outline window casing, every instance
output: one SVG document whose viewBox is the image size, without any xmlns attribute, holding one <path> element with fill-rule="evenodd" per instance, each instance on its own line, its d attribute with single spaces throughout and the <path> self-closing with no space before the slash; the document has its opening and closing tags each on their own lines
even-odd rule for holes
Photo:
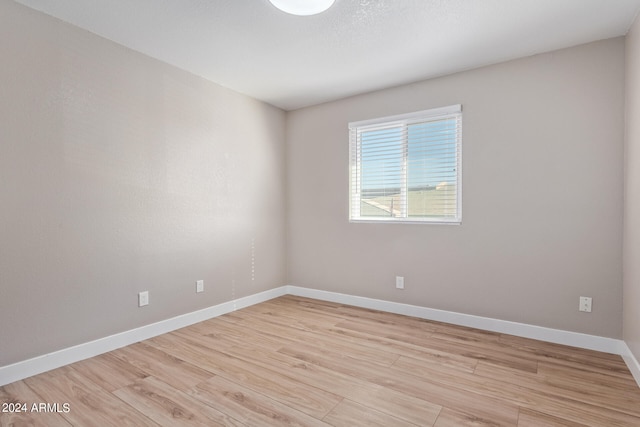
<svg viewBox="0 0 640 427">
<path fill-rule="evenodd" d="M 461 165 L 462 161 L 462 111 L 461 104 L 413 113 L 350 123 L 350 204 L 349 219 L 353 222 L 368 222 L 437 223 L 460 224 L 462 211 Z"/>
</svg>

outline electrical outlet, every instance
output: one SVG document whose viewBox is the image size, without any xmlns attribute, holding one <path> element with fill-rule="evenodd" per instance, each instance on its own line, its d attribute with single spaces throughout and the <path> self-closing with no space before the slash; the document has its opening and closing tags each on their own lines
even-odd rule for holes
<svg viewBox="0 0 640 427">
<path fill-rule="evenodd" d="M 592 298 L 590 297 L 585 297 L 581 296 L 579 301 L 579 311 L 584 312 L 591 312 L 592 310 Z"/>
<path fill-rule="evenodd" d="M 400 276 L 396 276 L 396 288 L 399 289 L 404 289 L 404 277 Z"/>
<path fill-rule="evenodd" d="M 200 293 L 204 291 L 204 281 L 202 280 L 197 280 L 196 283 L 196 293 Z"/>
<path fill-rule="evenodd" d="M 143 291 L 138 294 L 138 301 L 139 307 L 145 306 L 149 304 L 149 292 L 147 291 Z"/>
</svg>

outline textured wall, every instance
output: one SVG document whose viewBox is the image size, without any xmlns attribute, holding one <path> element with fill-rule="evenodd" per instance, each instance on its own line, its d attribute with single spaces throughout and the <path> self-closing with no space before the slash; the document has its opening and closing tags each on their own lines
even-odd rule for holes
<svg viewBox="0 0 640 427">
<path fill-rule="evenodd" d="M 640 360 L 640 18 L 636 18 L 636 22 L 627 37 L 626 46 L 626 113 L 625 163 L 624 249 L 624 338 L 637 360 Z"/>
<path fill-rule="evenodd" d="M 221 87 L 9 1 L 0 1 L 0 306 L 0 366 L 275 287 L 284 285 L 284 111 Z M 150 290 L 150 306 L 137 308 L 137 292 Z M 195 294 L 195 280 L 205 279 L 205 294 Z"/>
<path fill-rule="evenodd" d="M 622 336 L 622 215 L 624 99 L 624 39 L 618 38 L 567 49 L 351 98 L 291 112 L 287 118 L 288 212 L 288 279 L 291 284 L 615 338 Z M 463 225 L 352 224 L 348 223 L 348 122 L 450 105 L 463 104 Z M 592 314 L 578 313 L 578 300 L 581 295 L 594 297 Z M 405 276 L 405 290 L 395 290 L 395 275 Z"/>
</svg>

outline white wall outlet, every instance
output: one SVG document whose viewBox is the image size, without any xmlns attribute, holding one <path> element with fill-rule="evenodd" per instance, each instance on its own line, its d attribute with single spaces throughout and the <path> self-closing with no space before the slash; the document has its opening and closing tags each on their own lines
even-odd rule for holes
<svg viewBox="0 0 640 427">
<path fill-rule="evenodd" d="M 196 283 L 196 293 L 200 293 L 204 291 L 204 281 L 202 280 L 197 280 Z"/>
<path fill-rule="evenodd" d="M 147 291 L 142 291 L 144 292 L 139 292 L 138 297 L 138 301 L 139 307 L 145 306 L 149 304 L 149 292 Z"/>
<path fill-rule="evenodd" d="M 396 288 L 399 289 L 404 289 L 404 277 L 400 276 L 396 276 Z"/>
<path fill-rule="evenodd" d="M 581 296 L 580 298 L 579 307 L 579 311 L 584 312 L 591 312 L 592 310 L 592 298 L 590 297 L 585 297 Z"/>
</svg>

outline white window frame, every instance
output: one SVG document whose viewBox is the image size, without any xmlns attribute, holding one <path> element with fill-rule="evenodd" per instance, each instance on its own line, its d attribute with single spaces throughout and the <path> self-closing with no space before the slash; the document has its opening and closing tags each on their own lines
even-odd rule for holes
<svg viewBox="0 0 640 427">
<path fill-rule="evenodd" d="M 462 108 L 460 104 L 410 113 L 349 123 L 349 154 L 350 158 L 349 209 L 349 222 L 397 223 L 444 224 L 459 225 L 462 221 Z M 409 217 L 406 211 L 408 206 L 406 202 L 407 192 L 406 170 L 407 166 L 407 153 L 408 137 L 403 138 L 403 160 L 400 196 L 402 201 L 399 216 L 380 217 L 366 216 L 360 216 L 361 196 L 361 133 L 369 131 L 397 127 L 402 127 L 406 129 L 409 125 L 446 118 L 456 118 L 458 125 L 456 136 L 456 213 L 454 217 Z"/>
</svg>

